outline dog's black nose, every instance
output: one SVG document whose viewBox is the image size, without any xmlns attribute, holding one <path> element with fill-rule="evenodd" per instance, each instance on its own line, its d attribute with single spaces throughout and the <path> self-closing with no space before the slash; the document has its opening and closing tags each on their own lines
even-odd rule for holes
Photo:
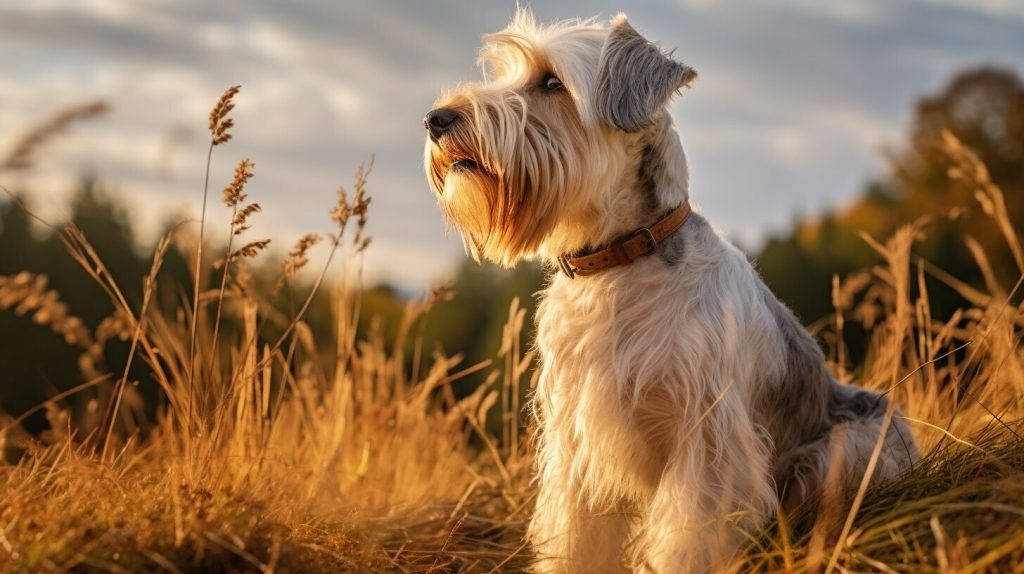
<svg viewBox="0 0 1024 574">
<path fill-rule="evenodd" d="M 431 111 L 424 117 L 424 124 L 432 139 L 437 139 L 453 125 L 459 116 L 456 111 L 446 108 L 439 108 Z"/>
</svg>

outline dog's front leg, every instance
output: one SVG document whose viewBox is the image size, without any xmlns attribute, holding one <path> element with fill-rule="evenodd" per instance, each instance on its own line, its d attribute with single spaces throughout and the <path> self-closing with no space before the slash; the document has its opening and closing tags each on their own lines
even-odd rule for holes
<svg viewBox="0 0 1024 574">
<path fill-rule="evenodd" d="M 704 500 L 700 490 L 702 478 L 700 470 L 679 460 L 667 469 L 644 512 L 640 534 L 633 559 L 635 571 L 653 574 L 702 573 L 711 570 L 715 541 L 715 535 L 712 531 L 704 532 L 702 526 L 712 513 L 708 500 Z"/>
<path fill-rule="evenodd" d="M 629 535 L 630 521 L 623 507 L 609 512 L 592 512 L 584 508 L 580 485 L 573 478 L 567 461 L 551 449 L 541 448 L 544 458 L 541 462 L 538 498 L 528 535 L 537 556 L 532 571 L 544 574 L 593 573 L 597 574 L 627 572 L 622 563 L 622 546 Z"/>
<path fill-rule="evenodd" d="M 621 508 L 602 513 L 584 513 L 579 517 L 580 525 L 579 538 L 573 552 L 573 559 L 570 564 L 570 571 L 582 574 L 587 573 L 612 574 L 629 572 L 623 564 L 622 548 L 629 535 L 630 523 L 629 516 L 624 508 Z"/>
<path fill-rule="evenodd" d="M 764 445 L 747 418 L 721 419 L 722 412 L 719 417 L 711 416 L 704 424 L 712 423 L 710 428 L 686 433 L 687 439 L 678 443 L 666 466 L 658 485 L 647 504 L 640 522 L 639 538 L 633 559 L 635 571 L 665 574 L 714 572 L 724 568 L 741 547 L 747 532 L 754 529 L 773 513 L 777 501 L 773 485 L 767 474 L 768 455 Z M 716 443 L 700 438 L 701 430 L 729 429 L 722 442 Z"/>
<path fill-rule="evenodd" d="M 585 512 L 576 507 L 545 505 L 543 510 L 539 505 L 531 526 L 531 533 L 537 557 L 533 570 L 539 573 L 552 573 L 607 574 L 628 572 L 622 561 L 622 547 L 629 534 L 629 520 L 625 513 L 617 511 L 598 514 Z"/>
</svg>

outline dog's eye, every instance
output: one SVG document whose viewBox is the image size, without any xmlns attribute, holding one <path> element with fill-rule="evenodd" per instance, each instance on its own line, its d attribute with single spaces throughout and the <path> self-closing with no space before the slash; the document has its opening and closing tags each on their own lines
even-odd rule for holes
<svg viewBox="0 0 1024 574">
<path fill-rule="evenodd" d="M 559 78 L 552 74 L 548 73 L 543 77 L 541 84 L 546 90 L 553 91 L 557 91 L 565 88 L 562 82 Z"/>
</svg>

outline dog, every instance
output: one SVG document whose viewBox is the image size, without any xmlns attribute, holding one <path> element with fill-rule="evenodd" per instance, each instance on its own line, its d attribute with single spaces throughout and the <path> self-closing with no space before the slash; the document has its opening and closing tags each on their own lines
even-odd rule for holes
<svg viewBox="0 0 1024 574">
<path fill-rule="evenodd" d="M 425 170 L 442 212 L 460 233 L 471 256 L 509 266 L 525 258 L 540 258 L 552 269 L 538 306 L 536 343 L 542 369 L 531 405 L 537 421 L 537 503 L 527 534 L 536 554 L 535 572 L 704 572 L 724 567 L 751 534 L 781 508 L 790 511 L 814 505 L 828 488 L 857 488 L 878 445 L 871 485 L 888 481 L 912 466 L 918 456 L 910 432 L 881 395 L 835 381 L 822 352 L 792 313 L 772 295 L 744 254 L 720 237 L 689 202 L 688 167 L 681 141 L 666 107 L 672 96 L 695 81 L 696 72 L 639 34 L 622 13 L 606 23 L 595 19 L 540 25 L 529 11 L 519 11 L 505 30 L 485 36 L 480 55 L 485 81 L 461 85 L 444 94 L 426 116 Z"/>
</svg>

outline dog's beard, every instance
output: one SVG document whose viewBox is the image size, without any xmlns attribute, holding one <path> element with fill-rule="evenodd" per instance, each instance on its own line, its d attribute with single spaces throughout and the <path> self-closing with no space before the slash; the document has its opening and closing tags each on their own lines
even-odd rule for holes
<svg viewBox="0 0 1024 574">
<path fill-rule="evenodd" d="M 446 217 L 461 233 L 467 249 L 475 259 L 485 258 L 509 267 L 522 257 L 532 255 L 554 226 L 566 200 L 572 194 L 573 178 L 584 172 L 578 165 L 579 150 L 572 147 L 583 140 L 578 126 L 559 116 L 557 108 L 547 110 L 552 117 L 544 119 L 527 114 L 525 99 L 512 94 L 491 105 L 474 98 L 464 106 L 465 117 L 451 130 L 440 137 L 437 142 L 427 141 L 426 159 L 428 178 Z"/>
<path fill-rule="evenodd" d="M 460 232 L 468 252 L 478 261 L 485 255 L 485 248 L 489 245 L 493 226 L 493 198 L 497 195 L 499 187 L 496 176 L 484 170 L 480 161 L 447 151 L 439 144 L 428 143 L 427 151 L 429 180 L 445 216 Z"/>
</svg>

